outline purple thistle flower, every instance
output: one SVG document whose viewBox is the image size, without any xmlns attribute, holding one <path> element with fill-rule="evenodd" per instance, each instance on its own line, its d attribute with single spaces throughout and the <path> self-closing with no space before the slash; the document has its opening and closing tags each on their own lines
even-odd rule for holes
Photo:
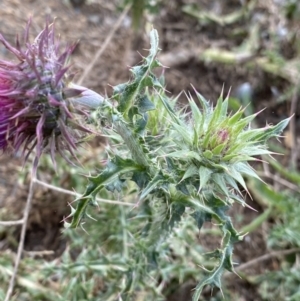
<svg viewBox="0 0 300 301">
<path fill-rule="evenodd" d="M 21 152 L 25 162 L 34 148 L 36 152 L 34 169 L 36 169 L 40 157 L 43 151 L 50 151 L 52 160 L 55 164 L 55 155 L 56 151 L 69 161 L 65 153 L 66 149 L 75 157 L 76 142 L 79 137 L 79 131 L 90 131 L 81 125 L 78 117 L 85 112 L 78 107 L 81 97 L 86 98 L 90 91 L 95 101 L 101 103 L 102 97 L 94 92 L 82 87 L 75 88 L 67 74 L 69 67 L 66 62 L 74 49 L 75 45 L 67 47 L 64 51 L 60 51 L 59 42 L 55 40 L 53 24 L 47 25 L 31 44 L 29 40 L 29 32 L 30 22 L 28 22 L 25 32 L 25 45 L 21 48 L 18 38 L 14 48 L 0 33 L 0 41 L 16 57 L 17 63 L 0 60 L 0 150 L 4 151 Z"/>
</svg>

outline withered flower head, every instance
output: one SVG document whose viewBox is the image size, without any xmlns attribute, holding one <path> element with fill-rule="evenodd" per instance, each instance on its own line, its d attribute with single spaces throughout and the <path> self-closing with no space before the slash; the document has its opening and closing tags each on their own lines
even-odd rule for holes
<svg viewBox="0 0 300 301">
<path fill-rule="evenodd" d="M 51 157 L 55 164 L 55 153 L 59 152 L 68 161 L 65 151 L 69 151 L 73 156 L 79 134 L 78 130 L 83 131 L 88 131 L 79 121 L 83 111 L 78 108 L 78 100 L 81 96 L 86 97 L 90 90 L 82 87 L 74 88 L 67 74 L 69 67 L 67 63 L 75 45 L 67 47 L 61 52 L 59 42 L 55 37 L 53 24 L 45 26 L 44 30 L 30 43 L 29 34 L 30 22 L 27 23 L 23 47 L 18 40 L 14 48 L 0 33 L 0 40 L 7 49 L 15 56 L 16 62 L 11 62 L 0 60 L 0 151 L 20 152 L 25 161 L 35 148 L 36 154 L 34 168 L 36 168 L 40 157 L 43 151 L 50 151 Z M 100 97 L 97 101 L 102 101 Z M 77 102 L 73 102 L 76 97 Z M 93 96 L 98 95 L 94 92 Z"/>
</svg>

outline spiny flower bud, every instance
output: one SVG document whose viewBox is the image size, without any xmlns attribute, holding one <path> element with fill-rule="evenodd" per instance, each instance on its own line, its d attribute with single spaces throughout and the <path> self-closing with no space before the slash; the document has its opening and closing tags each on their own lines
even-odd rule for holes
<svg viewBox="0 0 300 301">
<path fill-rule="evenodd" d="M 249 163 L 249 161 L 257 160 L 255 156 L 273 154 L 268 150 L 266 142 L 271 138 L 279 136 L 287 125 L 290 119 L 286 119 L 274 126 L 269 126 L 262 128 L 251 129 L 250 123 L 260 112 L 244 117 L 244 111 L 242 108 L 233 114 L 228 113 L 228 96 L 224 101 L 222 96 L 219 98 L 215 107 L 211 104 L 199 93 L 195 91 L 202 111 L 191 96 L 188 98 L 192 113 L 189 126 L 182 120 L 174 114 L 172 114 L 174 131 L 172 141 L 175 142 L 174 152 L 169 152 L 167 156 L 179 162 L 172 161 L 175 166 L 182 166 L 182 182 L 188 179 L 196 179 L 194 186 L 199 194 L 202 189 L 210 187 L 215 190 L 218 196 L 223 195 L 225 201 L 229 204 L 234 200 L 244 204 L 244 200 L 240 198 L 241 192 L 238 183 L 247 191 L 247 187 L 243 178 L 244 175 L 259 178 Z"/>
<path fill-rule="evenodd" d="M 29 40 L 29 32 L 30 22 L 28 22 L 25 32 L 24 44 L 22 48 L 18 39 L 14 48 L 0 33 L 0 41 L 15 57 L 17 62 L 0 61 L 0 150 L 16 152 L 20 151 L 25 161 L 34 148 L 36 152 L 34 168 L 36 168 L 40 157 L 43 151 L 49 150 L 54 163 L 55 152 L 59 152 L 67 161 L 66 151 L 70 152 L 72 156 L 75 156 L 74 152 L 79 135 L 78 131 L 90 131 L 80 124 L 80 116 L 85 113 L 80 107 L 89 105 L 80 101 L 81 97 L 87 98 L 90 94 L 95 102 L 101 103 L 103 98 L 94 92 L 79 86 L 73 87 L 71 83 L 71 76 L 66 75 L 69 68 L 67 61 L 75 46 L 70 46 L 61 52 L 59 42 L 55 39 L 54 28 L 53 24 L 45 26 L 44 30 L 38 35 L 32 43 Z"/>
<path fill-rule="evenodd" d="M 229 131 L 225 129 L 221 129 L 217 131 L 218 142 L 221 143 L 222 143 L 226 142 L 229 138 Z"/>
</svg>

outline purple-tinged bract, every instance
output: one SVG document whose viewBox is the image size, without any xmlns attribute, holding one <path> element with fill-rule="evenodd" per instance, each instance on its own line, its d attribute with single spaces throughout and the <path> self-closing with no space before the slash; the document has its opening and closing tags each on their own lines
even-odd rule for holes
<svg viewBox="0 0 300 301">
<path fill-rule="evenodd" d="M 72 97 L 68 97 L 70 93 L 70 81 L 67 75 L 68 68 L 67 61 L 75 46 L 67 47 L 64 51 L 60 51 L 59 42 L 55 38 L 53 24 L 49 25 L 37 36 L 33 42 L 28 41 L 30 21 L 25 29 L 24 46 L 20 46 L 18 39 L 15 48 L 0 34 L 0 40 L 3 44 L 16 58 L 16 62 L 11 62 L 0 60 L 0 151 L 20 152 L 25 161 L 34 148 L 36 150 L 35 169 L 43 151 L 50 151 L 53 163 L 56 150 L 66 159 L 65 150 L 74 155 L 78 133 L 75 129 L 87 130 L 79 124 L 75 114 L 81 113 L 73 107 L 72 98 L 81 94 L 79 90 L 76 96 L 76 90 L 71 93 Z"/>
</svg>

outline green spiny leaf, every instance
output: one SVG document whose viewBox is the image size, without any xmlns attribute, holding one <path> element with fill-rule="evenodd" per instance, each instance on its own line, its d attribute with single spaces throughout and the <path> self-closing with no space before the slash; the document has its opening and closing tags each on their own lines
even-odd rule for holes
<svg viewBox="0 0 300 301">
<path fill-rule="evenodd" d="M 203 166 L 202 165 L 199 169 L 199 179 L 200 181 L 199 188 L 198 192 L 200 192 L 205 185 L 207 184 L 210 179 L 212 172 L 212 170 Z"/>
<path fill-rule="evenodd" d="M 283 120 L 276 125 L 274 126 L 270 126 L 266 127 L 264 132 L 257 136 L 256 139 L 257 141 L 261 141 L 265 142 L 269 139 L 273 137 L 278 137 L 286 127 L 292 117 L 291 117 L 284 120 Z"/>
<path fill-rule="evenodd" d="M 224 174 L 224 181 L 238 192 L 239 192 L 239 190 L 238 186 L 236 182 L 232 177 L 227 174 Z"/>
<path fill-rule="evenodd" d="M 209 123 L 207 131 L 210 132 L 212 128 L 215 128 L 219 121 L 221 116 L 222 108 L 222 106 L 223 100 L 221 96 L 218 100 L 216 107 L 215 107 Z"/>
<path fill-rule="evenodd" d="M 232 166 L 241 173 L 247 176 L 249 176 L 257 179 L 262 181 L 253 168 L 247 163 L 241 162 L 239 162 L 235 164 Z"/>
<path fill-rule="evenodd" d="M 140 196 L 140 199 L 144 199 L 145 198 L 153 191 L 160 188 L 163 183 L 166 183 L 166 180 L 160 172 L 159 171 L 151 181 L 149 181 L 148 185 L 144 188 Z"/>
<path fill-rule="evenodd" d="M 225 119 L 227 117 L 228 111 L 228 102 L 229 96 L 227 96 L 224 101 L 223 101 L 221 110 L 220 117 L 222 117 L 221 121 L 222 120 Z"/>
<path fill-rule="evenodd" d="M 246 126 L 250 124 L 250 123 L 259 113 L 260 112 L 253 114 L 242 119 L 236 122 L 233 126 L 233 131 L 234 135 L 238 135 Z"/>
<path fill-rule="evenodd" d="M 181 123 L 179 124 L 172 122 L 172 125 L 175 129 L 179 135 L 180 135 L 187 145 L 187 146 L 191 146 L 193 142 L 193 139 L 192 134 L 188 129 L 183 123 L 179 121 Z"/>
<path fill-rule="evenodd" d="M 198 174 L 198 169 L 195 165 L 191 164 L 190 164 L 188 168 L 186 170 L 181 180 L 181 182 L 188 178 L 192 177 Z"/>
<path fill-rule="evenodd" d="M 149 100 L 148 96 L 144 94 L 145 95 L 142 95 L 138 98 L 137 105 L 139 113 L 142 114 L 147 112 L 151 110 L 155 110 L 155 107 L 153 103 Z"/>
<path fill-rule="evenodd" d="M 194 89 L 197 97 L 200 103 L 202 108 L 203 108 L 203 115 L 206 116 L 210 115 L 211 113 L 211 109 L 212 111 L 210 103 L 198 92 Z"/>
<path fill-rule="evenodd" d="M 248 190 L 244 180 L 242 176 L 239 171 L 238 171 L 232 166 L 231 165 L 228 169 L 228 175 L 229 175 L 234 179 L 248 192 Z"/>
<path fill-rule="evenodd" d="M 213 149 L 212 152 L 214 155 L 219 155 L 226 146 L 226 143 L 222 143 L 224 144 L 220 144 Z"/>
<path fill-rule="evenodd" d="M 245 130 L 244 132 L 240 133 L 239 138 L 240 141 L 259 141 L 259 139 L 258 139 L 265 131 L 265 129 L 264 128 L 261 128 L 257 129 Z"/>
<path fill-rule="evenodd" d="M 172 203 L 171 206 L 170 218 L 168 220 L 167 224 L 168 230 L 172 229 L 176 223 L 180 221 L 182 216 L 183 215 L 185 211 L 185 207 L 183 204 L 177 203 Z"/>
<path fill-rule="evenodd" d="M 212 159 L 213 158 L 213 154 L 210 150 L 206 150 L 203 152 L 203 156 L 207 159 Z"/>
<path fill-rule="evenodd" d="M 212 217 L 212 215 L 206 212 L 201 211 L 197 210 L 192 214 L 192 216 L 195 220 L 197 224 L 198 229 L 201 230 L 202 226 L 203 226 L 204 222 L 209 221 L 211 221 Z"/>
<path fill-rule="evenodd" d="M 169 103 L 167 99 L 163 95 L 159 95 L 159 99 L 160 99 L 167 112 L 173 121 L 175 123 L 179 125 L 181 124 L 181 122 L 179 118 Z"/>
<path fill-rule="evenodd" d="M 263 155 L 267 155 L 272 154 L 272 152 L 264 148 L 265 147 L 260 145 L 255 145 L 257 146 L 245 147 L 243 150 L 243 152 L 249 156 Z"/>
<path fill-rule="evenodd" d="M 214 173 L 212 176 L 212 181 L 219 187 L 222 192 L 223 193 L 228 196 L 229 191 L 228 190 L 228 186 L 227 188 L 226 183 L 223 175 L 222 174 Z"/>
<path fill-rule="evenodd" d="M 246 204 L 244 199 L 240 196 L 236 194 L 232 193 L 229 193 L 229 198 L 237 202 L 243 206 L 245 206 L 245 204 Z"/>
<path fill-rule="evenodd" d="M 200 135 L 202 132 L 203 122 L 204 122 L 202 114 L 200 110 L 192 98 L 190 94 L 188 98 L 188 99 L 190 107 L 192 111 L 194 124 L 195 130 L 196 128 L 197 135 Z M 199 139 L 198 137 L 197 141 Z"/>
<path fill-rule="evenodd" d="M 193 151 L 181 150 L 183 151 L 178 151 L 167 154 L 165 155 L 168 157 L 179 158 L 186 161 L 186 160 L 190 160 L 195 159 L 199 161 L 201 161 L 199 154 Z"/>
<path fill-rule="evenodd" d="M 233 244 L 236 238 L 232 239 L 232 235 L 230 230 L 225 228 L 225 231 L 223 239 L 223 250 L 216 250 L 219 252 L 214 252 L 209 256 L 217 257 L 219 262 L 218 266 L 212 271 L 207 273 L 208 275 L 197 285 L 192 301 L 198 301 L 202 292 L 203 288 L 207 285 L 221 289 L 221 277 L 225 269 L 226 270 L 233 271 L 232 256 Z"/>
<path fill-rule="evenodd" d="M 198 133 L 196 128 L 194 125 L 193 130 L 193 145 L 195 149 L 198 149 L 199 145 L 199 133 Z"/>
<path fill-rule="evenodd" d="M 129 172 L 137 170 L 141 170 L 141 167 L 133 162 L 132 160 L 128 159 L 124 159 L 117 157 L 108 164 L 105 170 L 100 174 L 96 177 L 90 177 L 89 180 L 90 182 L 85 192 L 82 197 L 77 200 L 77 206 L 73 216 L 70 228 L 76 228 L 84 217 L 89 204 L 93 201 L 96 195 L 105 185 L 110 185 L 116 178 L 118 182 L 119 175 Z"/>
<path fill-rule="evenodd" d="M 241 110 L 241 109 L 237 111 L 234 115 L 230 117 L 226 123 L 227 126 L 230 127 L 235 125 L 240 119 L 243 115 L 244 114 L 244 110 Z"/>
<path fill-rule="evenodd" d="M 158 61 L 155 58 L 159 50 L 158 45 L 159 41 L 157 31 L 153 29 L 150 33 L 150 42 L 151 48 L 150 48 L 148 57 L 144 61 L 143 65 L 131 68 L 131 72 L 133 73 L 134 78 L 132 82 L 127 84 L 125 88 L 122 85 L 121 89 L 116 89 L 120 91 L 119 104 L 118 108 L 121 113 L 125 114 L 125 119 L 129 109 L 134 105 L 139 95 L 143 90 L 149 84 L 149 80 L 147 79 L 149 75 L 151 70 L 159 65 Z"/>
<path fill-rule="evenodd" d="M 149 59 L 151 59 L 152 58 L 151 62 L 152 62 L 156 55 L 158 50 L 159 50 L 159 38 L 157 30 L 153 29 L 152 29 L 150 33 L 150 46 L 151 46 L 150 50 L 150 54 Z"/>
<path fill-rule="evenodd" d="M 143 134 L 146 128 L 148 119 L 148 114 L 146 113 L 141 116 L 141 117 L 137 119 L 134 125 L 134 132 L 139 135 L 142 136 L 143 136 Z"/>
</svg>

